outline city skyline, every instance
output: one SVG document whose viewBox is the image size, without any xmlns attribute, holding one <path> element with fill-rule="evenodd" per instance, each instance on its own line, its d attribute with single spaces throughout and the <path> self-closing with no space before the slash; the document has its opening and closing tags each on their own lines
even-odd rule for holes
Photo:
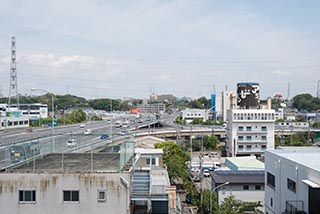
<svg viewBox="0 0 320 214">
<path fill-rule="evenodd" d="M 7 97 L 9 89 L 11 42 L 11 35 L 16 38 L 18 85 L 20 94 L 31 94 L 30 89 L 35 87 L 44 89 L 55 94 L 72 94 L 90 99 L 103 97 L 118 98 L 128 97 L 147 98 L 152 91 L 158 94 L 172 94 L 178 97 L 186 96 L 196 98 L 201 96 L 210 97 L 215 85 L 216 93 L 220 93 L 227 85 L 229 90 L 235 90 L 237 82 L 259 82 L 262 99 L 279 93 L 286 97 L 290 82 L 290 97 L 302 93 L 309 93 L 315 96 L 320 73 L 319 22 L 320 16 L 317 12 L 320 3 L 316 1 L 303 2 L 299 1 L 243 1 L 239 2 L 227 1 L 112 1 L 108 2 L 83 0 L 61 1 L 14 1 L 4 0 L 0 6 L 0 43 L 0 91 Z"/>
</svg>

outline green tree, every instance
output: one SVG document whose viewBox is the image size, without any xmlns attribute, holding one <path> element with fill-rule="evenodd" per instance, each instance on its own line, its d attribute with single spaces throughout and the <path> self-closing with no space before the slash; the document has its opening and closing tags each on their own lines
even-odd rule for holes
<svg viewBox="0 0 320 214">
<path fill-rule="evenodd" d="M 78 123 L 86 121 L 86 116 L 85 112 L 84 112 L 80 109 L 78 110 L 76 110 L 72 111 L 72 112 L 69 117 L 72 122 L 74 123 Z"/>
<path fill-rule="evenodd" d="M 185 163 L 188 159 L 189 158 L 187 154 L 182 150 L 182 148 L 175 143 L 173 142 L 166 142 L 162 143 L 159 143 L 155 144 L 155 148 L 159 148 L 163 149 L 163 160 L 167 167 L 169 176 L 172 183 L 174 179 L 177 179 L 182 178 L 183 180 L 187 180 L 188 176 L 187 172 L 185 168 Z"/>
<path fill-rule="evenodd" d="M 257 208 L 262 207 L 262 206 L 261 202 L 244 202 L 240 200 L 235 199 L 235 197 L 234 196 L 230 196 L 226 198 L 225 198 L 223 202 L 219 207 L 219 213 L 222 214 L 240 214 L 246 211 L 253 211 L 256 213 L 263 213 Z"/>
<path fill-rule="evenodd" d="M 209 136 L 204 136 L 204 140 L 203 145 L 204 146 L 206 150 L 216 150 L 217 148 L 218 143 L 219 145 L 219 140 L 217 136 L 213 135 Z"/>
</svg>

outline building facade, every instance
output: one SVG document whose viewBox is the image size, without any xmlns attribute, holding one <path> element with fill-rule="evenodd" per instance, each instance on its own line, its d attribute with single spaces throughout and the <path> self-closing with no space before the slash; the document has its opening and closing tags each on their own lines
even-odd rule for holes
<svg viewBox="0 0 320 214">
<path fill-rule="evenodd" d="M 232 109 L 228 111 L 227 138 L 227 155 L 231 157 L 232 156 L 240 156 L 253 155 L 260 156 L 264 153 L 266 149 L 274 149 L 274 126 L 275 118 L 274 120 L 275 111 L 271 109 Z"/>
<path fill-rule="evenodd" d="M 18 109 L 17 105 L 11 105 L 9 109 L 9 111 L 20 111 L 22 116 L 28 116 L 30 120 L 37 120 L 41 118 L 44 119 L 48 117 L 48 104 L 34 103 L 32 104 L 20 104 Z"/>
<path fill-rule="evenodd" d="M 208 110 L 204 109 L 186 109 L 181 111 L 181 116 L 184 121 L 185 119 L 187 123 L 193 122 L 191 121 L 195 119 L 200 119 L 204 121 L 207 121 L 209 116 Z"/>
<path fill-rule="evenodd" d="M 7 104 L 0 104 L 0 130 L 9 129 L 21 128 L 25 128 L 29 127 L 29 117 L 22 114 L 22 112 L 18 110 L 14 110 L 14 111 L 8 109 Z"/>
<path fill-rule="evenodd" d="M 283 148 L 271 151 L 266 151 L 265 156 L 265 181 L 266 185 L 265 190 L 265 214 L 277 214 L 281 213 L 296 214 L 301 213 L 316 214 L 320 213 L 320 148 L 314 147 L 304 147 L 296 148 L 293 147 L 289 148 Z"/>
</svg>

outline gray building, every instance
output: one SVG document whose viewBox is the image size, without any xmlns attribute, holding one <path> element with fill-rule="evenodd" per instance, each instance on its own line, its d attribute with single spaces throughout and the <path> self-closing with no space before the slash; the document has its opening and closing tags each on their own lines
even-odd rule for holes
<svg viewBox="0 0 320 214">
<path fill-rule="evenodd" d="M 219 170 L 211 172 L 212 182 L 212 191 L 216 187 L 223 184 L 228 183 L 220 188 L 216 189 L 219 205 L 227 197 L 231 196 L 235 196 L 236 199 L 244 201 L 253 202 L 264 202 L 264 170 Z"/>
<path fill-rule="evenodd" d="M 266 151 L 265 156 L 265 181 L 266 185 L 265 192 L 265 206 L 266 214 L 277 214 L 281 213 L 296 214 L 301 213 L 316 214 L 320 214 L 320 148 L 314 147 L 290 147 L 286 148 L 283 148 L 271 151 Z"/>
</svg>

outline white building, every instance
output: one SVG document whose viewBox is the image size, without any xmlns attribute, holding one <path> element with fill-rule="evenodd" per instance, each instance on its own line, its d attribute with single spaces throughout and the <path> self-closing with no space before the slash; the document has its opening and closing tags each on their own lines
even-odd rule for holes
<svg viewBox="0 0 320 214">
<path fill-rule="evenodd" d="M 0 104 L 0 130 L 8 129 L 21 128 L 25 128 L 29 127 L 29 120 L 28 116 L 23 115 L 21 111 L 16 110 L 14 111 L 10 110 L 9 112 L 7 105 L 8 104 Z"/>
<path fill-rule="evenodd" d="M 221 107 L 222 117 L 223 121 L 227 121 L 227 111 L 232 108 L 235 108 L 236 102 L 236 93 L 233 91 L 223 91 L 221 95 Z M 234 107 L 231 106 L 233 105 Z"/>
<path fill-rule="evenodd" d="M 266 149 L 274 149 L 274 133 L 275 111 L 271 109 L 232 109 L 228 111 L 227 138 L 227 156 L 241 156 L 252 155 L 261 156 Z"/>
<path fill-rule="evenodd" d="M 187 121 L 185 122 L 189 123 L 193 121 L 192 120 L 196 119 L 200 119 L 204 121 L 207 121 L 209 116 L 208 114 L 209 114 L 207 109 L 186 109 L 181 111 L 182 119 Z"/>
<path fill-rule="evenodd" d="M 320 212 L 320 148 L 314 147 L 293 147 L 289 148 L 283 148 L 271 151 L 266 151 L 265 156 L 265 181 L 266 185 L 265 190 L 265 206 L 266 214 L 272 214 L 287 213 L 294 214 L 298 213 L 319 214 Z"/>
<path fill-rule="evenodd" d="M 11 111 L 20 111 L 22 116 L 28 116 L 30 120 L 38 120 L 39 118 L 43 118 L 43 119 L 48 117 L 48 106 L 47 104 L 35 103 L 33 104 L 20 104 L 18 109 L 17 105 L 11 105 L 9 109 Z"/>
</svg>

